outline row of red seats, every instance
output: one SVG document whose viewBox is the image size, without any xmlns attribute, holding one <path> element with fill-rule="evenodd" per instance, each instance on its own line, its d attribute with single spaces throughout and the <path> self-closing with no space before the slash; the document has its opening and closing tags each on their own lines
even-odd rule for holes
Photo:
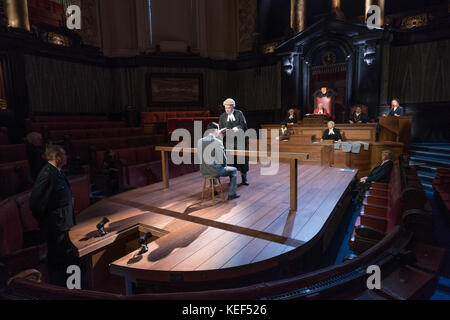
<svg viewBox="0 0 450 320">
<path fill-rule="evenodd" d="M 189 117 L 185 118 L 168 118 L 167 121 L 167 125 L 168 135 L 170 136 L 173 132 L 175 130 L 179 128 L 185 129 L 192 133 L 193 133 L 194 125 L 195 121 L 201 121 L 202 123 L 202 131 L 203 133 L 206 129 L 207 124 L 211 122 L 218 122 L 218 118 L 216 117 Z"/>
<path fill-rule="evenodd" d="M 82 162 L 95 164 L 97 161 L 95 157 L 95 151 L 99 150 L 102 151 L 112 149 L 123 149 L 129 147 L 150 146 L 161 145 L 166 141 L 163 135 L 155 135 L 151 136 L 147 135 L 142 136 L 122 137 L 89 139 L 71 140 L 69 148 L 71 153 L 76 156 L 79 157 Z"/>
<path fill-rule="evenodd" d="M 445 250 L 422 243 L 415 243 L 397 227 L 392 232 L 376 245 L 359 256 L 355 257 L 340 264 L 312 271 L 305 274 L 290 276 L 277 280 L 256 282 L 243 287 L 237 287 L 221 289 L 211 288 L 205 291 L 150 293 L 127 295 L 122 295 L 90 290 L 72 290 L 39 282 L 40 274 L 35 270 L 28 270 L 9 279 L 5 299 L 76 300 L 175 300 L 183 299 L 190 300 L 266 300 L 280 299 L 311 300 L 349 299 L 364 300 L 427 300 L 434 293 L 437 275 L 444 261 Z M 367 266 L 376 264 L 384 271 L 380 290 L 367 290 L 367 274 L 358 270 L 365 270 Z M 408 259 L 402 259 L 402 253 L 408 254 Z M 405 281 L 409 279 L 414 281 Z"/>
<path fill-rule="evenodd" d="M 138 136 L 144 134 L 143 128 L 105 128 L 101 129 L 83 129 L 61 130 L 53 130 L 49 131 L 48 136 L 49 139 L 54 141 L 57 140 L 61 140 L 65 137 L 72 139 L 79 139 L 100 138 L 104 137 L 106 138 L 117 137 Z"/>
<path fill-rule="evenodd" d="M 30 169 L 28 161 L 24 159 L 24 161 L 11 162 L 5 163 L 0 164 L 0 200 L 8 197 L 22 192 L 32 187 L 33 183 L 30 173 Z"/>
<path fill-rule="evenodd" d="M 125 123 L 118 121 L 100 121 L 98 122 L 38 122 L 32 123 L 28 129 L 31 132 L 39 132 L 45 136 L 47 136 L 49 131 L 56 130 L 79 129 L 87 129 L 110 128 L 121 128 L 125 127 Z"/>
<path fill-rule="evenodd" d="M 0 164 L 5 163 L 28 160 L 26 148 L 26 144 L 15 144 L 13 145 L 0 145 Z"/>
<path fill-rule="evenodd" d="M 4 263 L 11 271 L 18 272 L 30 268 L 36 267 L 42 258 L 42 246 L 28 246 L 32 242 L 30 235 L 34 235 L 39 232 L 39 227 L 37 222 L 32 215 L 29 205 L 31 190 L 29 190 L 0 202 L 0 262 Z M 75 214 L 78 214 L 90 205 L 89 182 L 89 174 L 85 174 L 77 176 L 68 177 L 73 193 Z"/>
<path fill-rule="evenodd" d="M 407 167 L 401 160 L 395 162 L 391 172 L 389 183 L 380 183 L 374 182 L 366 193 L 359 215 L 354 224 L 354 229 L 349 242 L 349 246 L 351 250 L 357 253 L 361 253 L 375 244 L 387 234 L 390 233 L 395 226 L 400 225 L 414 231 L 419 238 L 425 238 L 424 234 L 429 232 L 428 228 L 431 220 L 431 208 L 428 203 L 427 198 L 416 172 L 415 168 Z"/>
<path fill-rule="evenodd" d="M 450 219 L 450 168 L 439 168 L 436 170 L 436 174 L 432 184 L 435 191 L 435 196 L 440 204 L 443 211 L 446 216 Z"/>
<path fill-rule="evenodd" d="M 122 181 L 128 185 L 135 188 L 144 186 L 161 181 L 162 181 L 162 169 L 160 152 L 155 151 L 153 146 L 148 147 L 139 147 L 115 150 L 116 155 L 120 163 L 120 173 L 122 176 L 121 182 Z M 169 178 L 173 178 L 199 170 L 199 165 L 189 164 L 176 165 L 171 161 L 169 161 Z"/>
<path fill-rule="evenodd" d="M 166 123 L 169 118 L 178 118 L 201 117 L 210 117 L 210 110 L 196 110 L 194 111 L 171 111 L 165 112 L 167 111 L 159 112 L 142 112 L 141 117 L 143 124 L 148 123 Z"/>
<path fill-rule="evenodd" d="M 33 122 L 104 122 L 108 121 L 108 117 L 105 115 L 35 115 L 31 118 Z"/>
</svg>

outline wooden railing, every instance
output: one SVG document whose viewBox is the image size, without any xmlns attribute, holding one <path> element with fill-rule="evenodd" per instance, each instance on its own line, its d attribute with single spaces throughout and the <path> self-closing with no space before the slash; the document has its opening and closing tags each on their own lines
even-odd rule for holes
<svg viewBox="0 0 450 320">
<path fill-rule="evenodd" d="M 309 153 L 297 153 L 281 152 L 277 153 L 257 151 L 229 150 L 225 150 L 226 154 L 230 156 L 242 156 L 255 157 L 256 159 L 267 158 L 271 158 L 278 155 L 278 159 L 290 160 L 290 211 L 297 211 L 298 185 L 298 160 L 309 160 Z M 161 152 L 163 185 L 164 189 L 169 187 L 169 161 L 170 153 L 175 152 L 182 152 L 197 154 L 197 148 L 186 148 L 176 147 L 158 146 L 154 149 Z"/>
</svg>

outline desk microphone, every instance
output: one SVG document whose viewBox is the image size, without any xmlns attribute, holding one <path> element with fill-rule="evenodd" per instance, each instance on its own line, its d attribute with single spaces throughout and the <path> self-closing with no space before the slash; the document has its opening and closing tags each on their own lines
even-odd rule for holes
<svg viewBox="0 0 450 320">
<path fill-rule="evenodd" d="M 147 252 L 148 251 L 148 247 L 147 244 L 149 239 L 153 236 L 151 232 L 147 232 L 145 235 L 139 238 L 139 243 L 141 246 L 141 248 L 139 252 L 138 251 L 138 255 L 142 255 L 142 254 Z"/>
<path fill-rule="evenodd" d="M 105 224 L 109 222 L 109 219 L 105 217 L 97 224 L 96 228 L 98 229 L 97 236 L 95 237 L 101 237 L 107 234 L 107 232 L 104 228 Z"/>
</svg>

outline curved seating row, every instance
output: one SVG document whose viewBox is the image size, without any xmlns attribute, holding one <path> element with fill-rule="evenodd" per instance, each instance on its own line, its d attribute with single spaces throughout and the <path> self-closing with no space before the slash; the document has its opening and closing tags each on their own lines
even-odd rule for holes
<svg viewBox="0 0 450 320">
<path fill-rule="evenodd" d="M 142 146 L 151 146 L 163 144 L 165 140 L 164 136 L 160 135 L 143 135 L 139 136 L 122 137 L 104 138 L 78 139 L 69 141 L 69 152 L 85 163 L 97 163 L 95 156 L 96 155 L 95 151 L 102 150 L 132 148 Z"/>
<path fill-rule="evenodd" d="M 142 112 L 141 116 L 141 120 L 143 124 L 148 123 L 166 123 L 169 118 L 179 118 L 202 117 L 210 117 L 210 110 L 198 110 L 196 111 L 172 111 L 150 112 Z"/>
<path fill-rule="evenodd" d="M 45 255 L 45 248 L 41 245 L 45 241 L 39 231 L 39 226 L 31 212 L 29 202 L 31 194 L 31 190 L 10 197 L 0 202 L 0 262 L 5 264 L 11 271 L 17 272 L 38 266 Z M 87 173 L 82 175 L 74 176 L 68 178 L 70 184 L 72 189 L 74 200 L 74 208 L 75 214 L 78 214 L 90 205 L 89 182 L 89 177 Z"/>
<path fill-rule="evenodd" d="M 442 249 L 420 244 L 412 244 L 414 259 L 399 259 L 407 247 L 411 249 L 411 237 L 397 226 L 377 244 L 359 256 L 354 259 L 345 261 L 341 264 L 317 270 L 306 274 L 269 282 L 263 282 L 249 286 L 237 288 L 191 292 L 136 294 L 128 296 L 88 290 L 71 290 L 42 283 L 35 282 L 19 277 L 11 279 L 4 298 L 11 299 L 73 300 L 231 300 L 251 299 L 255 300 L 326 299 L 427 299 L 434 290 L 436 275 L 442 264 L 444 254 Z M 379 265 L 383 270 L 382 286 L 380 290 L 367 291 L 367 267 L 374 264 Z M 405 281 L 405 277 L 414 281 Z M 434 263 L 429 263 L 430 258 Z"/>
<path fill-rule="evenodd" d="M 8 163 L 12 162 L 28 160 L 28 158 L 25 144 L 9 144 L 5 145 L 0 145 L 0 163 Z"/>
<path fill-rule="evenodd" d="M 0 200 L 8 197 L 22 192 L 32 187 L 33 183 L 31 177 L 29 164 L 27 160 L 19 161 L 4 163 L 0 163 Z"/>
<path fill-rule="evenodd" d="M 349 246 L 351 250 L 357 253 L 361 253 L 375 244 L 396 226 L 401 225 L 409 230 L 414 231 L 419 238 L 424 238 L 431 230 L 431 208 L 429 204 L 425 193 L 416 172 L 415 168 L 411 168 L 401 157 L 400 160 L 395 162 L 390 177 L 389 183 L 380 183 L 374 182 L 366 193 L 365 197 L 361 206 L 359 215 L 354 224 L 354 229 L 349 242 Z"/>
<path fill-rule="evenodd" d="M 109 121 L 87 122 L 73 122 L 67 121 L 69 122 L 35 122 L 30 124 L 28 131 L 33 132 L 40 132 L 44 137 L 48 137 L 48 132 L 54 130 L 82 129 L 87 129 L 110 128 L 124 128 L 126 123 L 118 121 Z"/>
<path fill-rule="evenodd" d="M 436 171 L 436 175 L 434 179 L 432 184 L 435 191 L 435 197 L 440 205 L 444 213 L 450 221 L 450 169 L 446 168 L 438 168 Z"/>
<path fill-rule="evenodd" d="M 108 121 L 108 117 L 105 115 L 35 115 L 31 118 L 33 122 L 91 122 Z"/>
<path fill-rule="evenodd" d="M 61 130 L 53 130 L 49 131 L 48 136 L 49 139 L 54 141 L 57 140 L 61 140 L 65 138 L 72 139 L 78 139 L 101 138 L 121 137 L 132 136 L 139 136 L 144 134 L 143 128 L 106 128 L 100 129 L 96 128 L 94 129 L 83 129 Z"/>
</svg>

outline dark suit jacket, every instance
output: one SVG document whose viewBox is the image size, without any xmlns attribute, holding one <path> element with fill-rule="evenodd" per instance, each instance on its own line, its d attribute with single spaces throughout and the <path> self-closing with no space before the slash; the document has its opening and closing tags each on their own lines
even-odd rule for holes
<svg viewBox="0 0 450 320">
<path fill-rule="evenodd" d="M 202 151 L 202 154 L 199 154 L 199 159 L 201 159 L 200 170 L 204 178 L 205 177 L 218 177 L 222 175 L 225 168 L 227 164 L 227 159 L 222 141 L 218 139 L 211 135 L 208 135 L 198 141 L 197 146 L 198 152 Z M 210 149 L 210 155 L 205 153 Z"/>
<path fill-rule="evenodd" d="M 298 121 L 297 116 L 294 114 L 292 119 L 288 118 L 291 116 L 289 115 L 287 115 L 284 121 L 284 123 L 289 124 L 287 123 L 292 123 L 296 124 Z"/>
<path fill-rule="evenodd" d="M 329 131 L 329 129 L 327 128 L 323 133 L 322 139 L 325 140 L 333 140 L 335 141 L 342 140 L 342 137 L 340 133 L 340 130 L 336 128 L 333 128 L 334 134 L 335 135 L 331 134 L 330 136 Z"/>
<path fill-rule="evenodd" d="M 403 107 L 399 106 L 394 112 L 394 109 L 392 108 L 390 108 L 388 115 L 389 116 L 393 116 L 395 115 L 402 116 L 404 115 L 404 111 Z"/>
<path fill-rule="evenodd" d="M 367 178 L 366 183 L 369 182 L 385 182 L 385 183 L 389 182 L 390 176 L 391 171 L 393 166 L 393 161 L 387 161 L 387 162 L 374 168 L 370 173 Z"/>
<path fill-rule="evenodd" d="M 75 221 L 72 198 L 72 191 L 69 183 L 66 177 L 55 167 L 48 162 L 38 174 L 30 198 L 30 207 L 33 215 L 39 223 L 41 230 L 55 234 L 67 231 L 75 225 Z"/>
<path fill-rule="evenodd" d="M 220 129 L 225 128 L 230 129 L 234 129 L 232 128 L 236 127 L 245 131 L 247 130 L 247 125 L 246 120 L 241 110 L 234 109 L 234 113 L 233 114 L 235 118 L 235 121 L 227 121 L 228 117 L 228 115 L 226 112 L 222 113 L 222 114 L 219 119 L 219 123 Z"/>
<path fill-rule="evenodd" d="M 356 115 L 356 112 L 354 112 L 351 116 L 349 120 L 353 121 L 355 123 L 359 123 L 357 122 L 362 121 L 362 123 L 367 123 L 368 119 L 366 114 L 362 113 L 359 115 L 359 119 Z"/>
<path fill-rule="evenodd" d="M 282 140 L 289 140 L 290 136 L 289 128 L 286 128 L 286 133 L 285 131 L 284 135 L 281 129 L 279 129 L 279 139 Z"/>
</svg>

